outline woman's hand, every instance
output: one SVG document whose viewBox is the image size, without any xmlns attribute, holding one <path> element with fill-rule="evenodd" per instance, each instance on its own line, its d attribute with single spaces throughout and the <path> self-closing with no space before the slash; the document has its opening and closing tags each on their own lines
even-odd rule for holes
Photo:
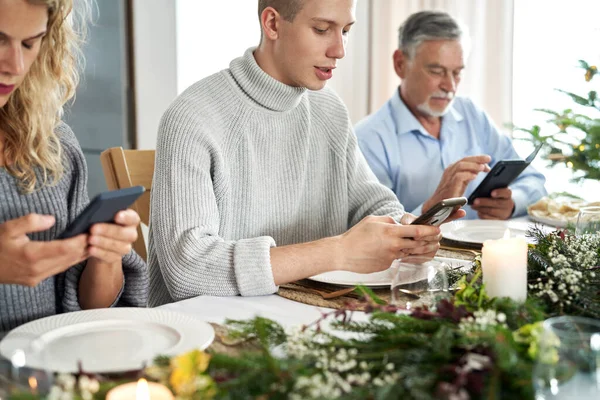
<svg viewBox="0 0 600 400">
<path fill-rule="evenodd" d="M 88 258 L 87 245 L 88 235 L 83 234 L 69 239 L 49 241 L 31 241 L 26 234 L 34 232 L 40 232 L 48 229 L 54 225 L 55 221 L 54 217 L 37 214 L 31 214 L 0 224 L 0 283 L 25 285 L 33 287 L 49 277 L 58 274 Z"/>
<path fill-rule="evenodd" d="M 90 257 L 82 274 L 79 284 L 79 303 L 83 309 L 107 307 L 114 303 L 123 285 L 124 276 L 122 266 L 122 257 L 131 251 L 132 244 L 137 238 L 137 227 L 140 222 L 139 215 L 134 211 L 130 209 L 117 213 L 113 223 L 99 223 L 92 226 L 88 240 L 88 252 Z"/>
<path fill-rule="evenodd" d="M 140 222 L 139 216 L 135 211 L 128 209 L 117 213 L 113 223 L 99 223 L 92 226 L 88 240 L 89 247 L 88 250 L 89 255 L 98 261 L 111 264 L 121 262 L 122 257 L 131 251 L 133 242 L 137 241 L 137 227 Z"/>
</svg>

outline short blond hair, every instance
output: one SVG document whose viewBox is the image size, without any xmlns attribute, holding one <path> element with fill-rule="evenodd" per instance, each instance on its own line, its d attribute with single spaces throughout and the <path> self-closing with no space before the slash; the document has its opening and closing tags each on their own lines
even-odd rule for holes
<svg viewBox="0 0 600 400">
<path fill-rule="evenodd" d="M 258 13 L 259 19 L 266 7 L 271 7 L 275 9 L 285 20 L 289 22 L 293 22 L 294 18 L 301 10 L 303 6 L 303 0 L 259 0 L 258 5 Z"/>
<path fill-rule="evenodd" d="M 85 37 L 85 29 L 90 13 L 90 4 L 85 0 L 77 0 L 77 12 L 73 12 L 73 0 L 25 0 L 32 4 L 48 6 L 47 32 L 41 43 L 39 53 L 22 83 L 0 110 L 0 128 L 5 134 L 4 153 L 7 171 L 18 180 L 20 190 L 25 193 L 30 193 L 44 185 L 58 183 L 64 172 L 60 142 L 54 131 L 64 114 L 63 106 L 74 96 L 83 62 L 81 47 Z M 42 176 L 35 174 L 38 168 Z"/>
</svg>

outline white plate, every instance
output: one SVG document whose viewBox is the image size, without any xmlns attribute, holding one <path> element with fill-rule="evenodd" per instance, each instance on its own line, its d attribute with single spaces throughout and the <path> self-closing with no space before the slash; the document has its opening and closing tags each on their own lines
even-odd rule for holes
<svg viewBox="0 0 600 400">
<path fill-rule="evenodd" d="M 530 215 L 527 216 L 533 221 L 545 224 L 551 226 L 559 228 L 566 228 L 569 223 L 575 224 L 577 219 L 576 217 L 571 220 L 560 220 L 547 217 L 542 217 Z"/>
<path fill-rule="evenodd" d="M 195 349 L 204 349 L 210 345 L 214 338 L 214 330 L 210 324 L 179 313 L 166 310 L 137 308 L 113 308 L 92 310 L 61 314 L 44 318 L 27 323 L 11 331 L 0 343 L 0 355 L 10 359 L 19 349 L 25 352 L 26 366 L 58 372 L 74 373 L 78 371 L 78 361 L 86 372 L 99 373 L 112 373 L 138 369 L 150 364 L 157 355 L 176 355 Z"/>
<path fill-rule="evenodd" d="M 440 226 L 443 238 L 459 242 L 474 244 L 482 244 L 486 240 L 493 240 L 503 238 L 507 229 L 510 231 L 510 237 L 522 237 L 531 242 L 533 238 L 526 237 L 526 232 L 536 224 L 517 221 L 483 220 L 457 220 Z M 544 230 L 549 232 L 554 229 L 537 225 Z"/>
<path fill-rule="evenodd" d="M 368 287 L 390 287 L 393 279 L 394 268 L 388 268 L 388 269 L 380 272 L 365 274 L 356 273 L 348 271 L 331 271 L 308 278 L 318 282 L 338 285 L 343 286 L 351 286 L 362 285 Z M 466 267 L 470 266 L 471 262 L 464 260 L 440 257 L 435 257 L 435 259 L 446 263 L 452 267 L 461 266 Z"/>
</svg>

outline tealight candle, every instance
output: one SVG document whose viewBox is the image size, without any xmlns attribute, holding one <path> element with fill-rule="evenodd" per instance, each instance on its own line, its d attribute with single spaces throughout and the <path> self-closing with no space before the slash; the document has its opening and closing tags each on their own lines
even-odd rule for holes
<svg viewBox="0 0 600 400">
<path fill-rule="evenodd" d="M 173 400 L 174 398 L 170 390 L 165 386 L 161 384 L 153 382 L 148 382 L 143 378 L 138 381 L 120 385 L 110 390 L 106 396 L 106 400 Z"/>
<path fill-rule="evenodd" d="M 510 233 L 508 228 L 503 239 L 493 240 L 486 240 L 483 245 L 482 252 L 482 262 L 483 282 L 485 285 L 486 293 L 491 297 L 508 297 L 516 301 L 522 302 L 526 300 L 527 292 L 527 255 L 528 245 L 524 238 L 510 238 Z"/>
</svg>

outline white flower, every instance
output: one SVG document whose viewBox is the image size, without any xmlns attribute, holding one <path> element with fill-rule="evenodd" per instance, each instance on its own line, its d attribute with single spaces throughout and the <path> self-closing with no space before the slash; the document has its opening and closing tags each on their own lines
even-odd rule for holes
<svg viewBox="0 0 600 400">
<path fill-rule="evenodd" d="M 62 388 L 66 391 L 72 391 L 74 388 L 76 383 L 76 379 L 73 375 L 67 374 L 61 374 L 57 377 L 57 381 Z"/>
<path fill-rule="evenodd" d="M 376 377 L 373 381 L 374 385 L 380 387 L 385 385 L 385 381 L 384 381 L 378 377 Z"/>
<path fill-rule="evenodd" d="M 469 371 L 474 370 L 478 371 L 483 369 L 490 364 L 491 359 L 487 356 L 475 353 L 468 353 L 465 366 L 463 368 L 465 372 Z"/>
<path fill-rule="evenodd" d="M 61 387 L 54 385 L 51 388 L 47 398 L 47 400 L 60 400 L 62 396 L 63 391 Z"/>
<path fill-rule="evenodd" d="M 78 382 L 78 386 L 80 391 L 88 391 L 89 386 L 90 384 L 90 380 L 88 376 L 83 375 L 79 378 Z"/>
<path fill-rule="evenodd" d="M 498 313 L 496 318 L 499 323 L 504 323 L 506 320 L 506 315 L 503 313 Z"/>
</svg>

